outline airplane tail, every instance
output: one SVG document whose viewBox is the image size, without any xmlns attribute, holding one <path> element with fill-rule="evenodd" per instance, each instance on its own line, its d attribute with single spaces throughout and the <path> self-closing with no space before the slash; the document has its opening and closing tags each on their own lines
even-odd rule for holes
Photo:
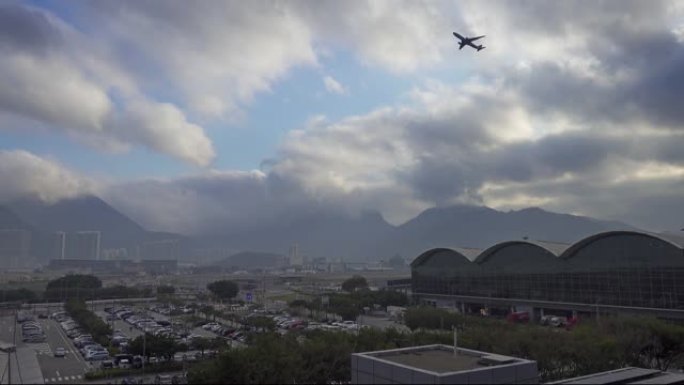
<svg viewBox="0 0 684 385">
<path fill-rule="evenodd" d="M 477 50 L 478 52 L 487 47 L 481 45 L 477 47 Z"/>
</svg>

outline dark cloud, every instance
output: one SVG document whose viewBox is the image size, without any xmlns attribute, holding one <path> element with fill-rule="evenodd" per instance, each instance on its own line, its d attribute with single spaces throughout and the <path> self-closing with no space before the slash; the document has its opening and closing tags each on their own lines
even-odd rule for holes
<svg viewBox="0 0 684 385">
<path fill-rule="evenodd" d="M 13 3 L 0 4 L 0 50 L 25 50 L 35 52 L 44 52 L 52 48 L 61 44 L 63 36 L 61 30 L 54 25 L 52 20 L 43 12 L 36 9 L 29 8 Z"/>
</svg>

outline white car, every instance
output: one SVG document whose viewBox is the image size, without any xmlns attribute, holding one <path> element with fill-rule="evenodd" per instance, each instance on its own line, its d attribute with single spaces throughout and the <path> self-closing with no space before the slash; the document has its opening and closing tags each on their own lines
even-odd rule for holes
<svg viewBox="0 0 684 385">
<path fill-rule="evenodd" d="M 201 327 L 205 330 L 209 330 L 213 327 L 218 326 L 219 324 L 215 322 L 211 322 L 204 325 Z"/>
<path fill-rule="evenodd" d="M 59 347 L 55 349 L 54 353 L 54 357 L 65 357 L 66 353 L 66 352 L 65 348 L 61 347 Z"/>
<path fill-rule="evenodd" d="M 86 353 L 85 357 L 84 357 L 86 361 L 99 361 L 108 360 L 110 357 L 108 352 L 106 351 L 92 351 Z"/>
</svg>

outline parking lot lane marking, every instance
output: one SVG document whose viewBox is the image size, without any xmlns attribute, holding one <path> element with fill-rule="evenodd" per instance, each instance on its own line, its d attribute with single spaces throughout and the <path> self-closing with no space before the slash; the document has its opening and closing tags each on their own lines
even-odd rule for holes
<svg viewBox="0 0 684 385">
<path fill-rule="evenodd" d="M 58 377 L 60 377 L 61 376 L 59 372 L 60 371 L 56 371 L 57 378 Z"/>
</svg>

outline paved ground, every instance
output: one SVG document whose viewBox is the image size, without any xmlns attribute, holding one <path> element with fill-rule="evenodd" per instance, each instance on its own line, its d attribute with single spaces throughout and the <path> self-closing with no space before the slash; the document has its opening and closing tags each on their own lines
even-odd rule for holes
<svg viewBox="0 0 684 385">
<path fill-rule="evenodd" d="M 47 337 L 47 346 L 37 352 L 39 361 L 42 371 L 46 383 L 72 383 L 83 378 L 84 373 L 90 370 L 91 364 L 86 362 L 73 344 L 72 340 L 68 338 L 57 322 L 53 320 L 40 320 Z M 65 357 L 54 357 L 54 350 L 59 347 L 65 348 L 67 352 Z"/>
</svg>

